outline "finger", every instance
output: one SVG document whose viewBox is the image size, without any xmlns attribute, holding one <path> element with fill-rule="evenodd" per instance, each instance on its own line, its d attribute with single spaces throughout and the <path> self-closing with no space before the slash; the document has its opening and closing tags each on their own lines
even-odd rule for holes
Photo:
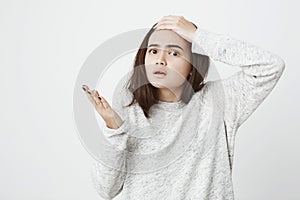
<svg viewBox="0 0 300 200">
<path fill-rule="evenodd" d="M 103 104 L 104 108 L 108 109 L 106 108 L 110 108 L 110 106 L 106 99 L 102 96 L 101 98 L 102 106 Z"/>
<path fill-rule="evenodd" d="M 169 15 L 171 16 L 164 16 L 161 20 L 160 18 L 159 22 L 170 22 L 175 23 L 184 22 L 185 20 L 183 17 L 179 16 L 173 16 Z"/>
<path fill-rule="evenodd" d="M 155 28 L 157 30 L 165 29 L 174 30 L 176 29 L 176 27 L 174 23 L 160 23 L 162 24 L 158 24 Z"/>
<path fill-rule="evenodd" d="M 99 98 L 99 92 L 98 94 L 97 90 L 93 90 L 91 95 L 92 95 L 93 98 L 97 105 L 102 106 L 102 104 Z"/>
<path fill-rule="evenodd" d="M 82 88 L 87 94 L 91 94 L 91 91 L 87 85 L 82 85 Z"/>
<path fill-rule="evenodd" d="M 96 98 L 94 97 L 98 97 L 98 92 L 94 90 L 93 91 L 89 89 L 90 88 L 86 85 L 82 85 L 82 89 L 85 91 L 88 98 L 93 105 L 95 107 L 99 107 L 99 105 L 101 109 L 102 106 L 99 98 Z"/>
<path fill-rule="evenodd" d="M 159 27 L 159 26 L 167 24 L 172 25 L 172 24 L 175 25 L 176 23 L 176 22 L 168 20 L 166 20 L 158 22 L 156 26 L 154 27 Z"/>
<path fill-rule="evenodd" d="M 97 90 L 95 90 L 96 94 L 96 96 L 97 96 L 100 101 L 101 99 L 101 98 Z"/>
<path fill-rule="evenodd" d="M 166 20 L 159 22 L 158 22 L 156 26 L 153 28 L 157 30 L 162 29 L 168 29 L 175 30 L 179 28 L 177 27 L 180 27 L 184 24 L 181 22 L 175 21 Z"/>
<path fill-rule="evenodd" d="M 190 21 L 186 20 L 183 16 L 178 16 L 168 15 L 170 16 L 165 16 L 160 20 L 159 20 L 158 24 L 166 22 L 174 23 L 178 25 L 185 24 Z"/>
<path fill-rule="evenodd" d="M 178 19 L 167 17 L 165 17 L 161 19 L 157 22 L 170 21 L 176 22 L 177 20 Z"/>
<path fill-rule="evenodd" d="M 169 23 L 174 23 L 178 22 L 174 19 L 162 19 L 158 21 L 157 24 L 157 25 L 161 25 L 160 24 L 168 22 Z"/>
<path fill-rule="evenodd" d="M 179 20 L 180 18 L 180 16 L 167 15 L 169 16 L 165 16 L 160 19 L 163 20 L 174 20 L 172 21 L 176 20 Z"/>
<path fill-rule="evenodd" d="M 89 92 L 86 93 L 88 98 L 90 101 L 94 106 L 95 108 L 97 105 L 97 104 L 92 95 L 93 94 L 89 94 Z"/>
<path fill-rule="evenodd" d="M 83 85 L 83 90 L 85 91 L 87 96 L 91 103 L 95 106 L 97 106 L 97 102 L 95 100 L 93 96 L 93 91 L 89 89 L 89 87 L 85 85 L 84 87 Z"/>
<path fill-rule="evenodd" d="M 82 85 L 82 88 L 86 93 L 89 89 L 87 85 Z"/>
</svg>

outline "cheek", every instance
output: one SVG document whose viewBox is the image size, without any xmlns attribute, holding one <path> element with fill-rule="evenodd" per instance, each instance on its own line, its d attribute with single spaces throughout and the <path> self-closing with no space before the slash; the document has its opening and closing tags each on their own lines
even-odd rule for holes
<svg viewBox="0 0 300 200">
<path fill-rule="evenodd" d="M 147 65 L 146 60 L 144 65 L 146 74 L 148 76 L 152 75 L 153 69 L 154 71 L 154 66 L 149 63 Z"/>
<path fill-rule="evenodd" d="M 151 64 L 153 58 L 152 58 L 146 54 L 144 59 L 144 63 L 147 64 Z"/>
<path fill-rule="evenodd" d="M 149 67 L 150 62 L 148 57 L 146 55 L 144 59 L 144 64 L 146 73 L 150 72 L 149 71 L 149 69 L 150 65 Z"/>
<path fill-rule="evenodd" d="M 147 55 L 145 55 L 144 62 L 145 64 L 148 63 L 148 59 L 149 60 Z"/>
<path fill-rule="evenodd" d="M 179 74 L 186 77 L 190 72 L 191 68 L 191 67 L 190 63 L 183 61 L 184 62 L 180 62 L 174 63 L 174 64 L 172 68 L 174 70 Z"/>
</svg>

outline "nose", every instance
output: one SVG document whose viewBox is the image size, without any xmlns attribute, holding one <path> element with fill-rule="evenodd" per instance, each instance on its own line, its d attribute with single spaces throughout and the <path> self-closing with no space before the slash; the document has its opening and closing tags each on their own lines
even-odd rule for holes
<svg viewBox="0 0 300 200">
<path fill-rule="evenodd" d="M 163 51 L 161 51 L 157 59 L 156 64 L 157 65 L 166 65 L 165 56 L 164 54 L 166 53 Z"/>
</svg>

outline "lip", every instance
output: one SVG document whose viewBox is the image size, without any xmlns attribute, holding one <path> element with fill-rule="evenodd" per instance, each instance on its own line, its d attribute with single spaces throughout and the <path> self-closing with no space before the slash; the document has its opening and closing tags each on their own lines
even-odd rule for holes
<svg viewBox="0 0 300 200">
<path fill-rule="evenodd" d="M 167 76 L 164 74 L 152 74 L 157 78 L 163 78 Z"/>
<path fill-rule="evenodd" d="M 166 70 L 162 69 L 155 69 L 153 72 L 153 74 L 159 76 L 157 75 L 162 76 L 166 76 L 167 74 Z M 164 73 L 164 75 L 162 74 L 155 74 L 156 72 L 160 72 Z"/>
</svg>

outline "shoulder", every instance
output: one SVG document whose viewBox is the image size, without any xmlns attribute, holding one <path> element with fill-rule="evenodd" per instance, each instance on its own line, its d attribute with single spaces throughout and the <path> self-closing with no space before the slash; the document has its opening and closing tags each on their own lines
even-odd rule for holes
<svg viewBox="0 0 300 200">
<path fill-rule="evenodd" d="M 201 90 L 195 92 L 194 96 L 199 99 L 200 98 L 211 96 L 213 94 L 221 94 L 218 92 L 221 92 L 223 88 L 223 87 L 220 81 L 207 81 Z"/>
<path fill-rule="evenodd" d="M 205 104 L 205 106 L 212 106 L 216 108 L 223 108 L 226 101 L 225 91 L 224 87 L 225 87 L 220 80 L 215 80 L 217 81 L 207 81 L 202 89 L 196 92 L 195 93 L 193 99 L 194 97 L 195 101 L 203 105 Z"/>
</svg>

